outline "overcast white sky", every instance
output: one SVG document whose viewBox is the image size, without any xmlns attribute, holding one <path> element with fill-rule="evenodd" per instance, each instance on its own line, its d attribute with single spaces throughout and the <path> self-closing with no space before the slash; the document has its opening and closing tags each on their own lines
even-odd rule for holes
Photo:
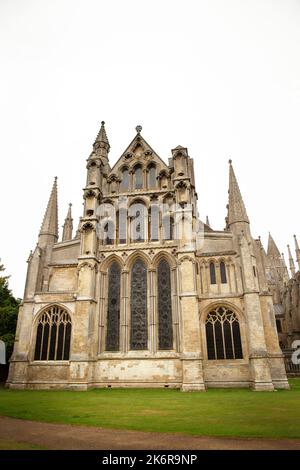
<svg viewBox="0 0 300 470">
<path fill-rule="evenodd" d="M 300 236 L 299 202 L 300 114 L 300 2 L 295 0 L 184 0 L 108 0 L 0 0 L 0 131 L 1 172 L 0 177 L 0 257 L 11 275 L 10 284 L 15 296 L 22 296 L 29 252 L 34 248 L 54 177 L 58 175 L 60 227 L 63 222 L 69 202 L 73 203 L 75 228 L 82 210 L 82 191 L 86 176 L 85 164 L 101 121 L 105 120 L 111 146 L 110 159 L 113 164 L 135 135 L 135 125 L 143 125 L 142 135 L 165 161 L 171 154 L 170 150 L 179 144 L 188 147 L 190 156 L 194 158 L 200 215 L 203 220 L 208 213 L 212 227 L 223 230 L 226 213 L 228 182 L 228 160 L 231 156 L 251 222 L 253 236 L 261 235 L 266 244 L 269 229 L 280 249 L 285 251 L 287 242 L 293 245 L 293 234 Z"/>
</svg>

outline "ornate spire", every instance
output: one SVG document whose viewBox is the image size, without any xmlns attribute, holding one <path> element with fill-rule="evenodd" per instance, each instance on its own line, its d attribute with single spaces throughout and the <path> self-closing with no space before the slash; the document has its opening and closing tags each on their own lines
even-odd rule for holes
<svg viewBox="0 0 300 470">
<path fill-rule="evenodd" d="M 281 258 L 280 252 L 273 238 L 272 237 L 270 232 L 269 231 L 268 246 L 267 251 L 267 255 L 272 257 L 275 258 Z"/>
<path fill-rule="evenodd" d="M 299 247 L 296 235 L 294 235 L 295 249 L 298 250 L 299 250 Z"/>
<path fill-rule="evenodd" d="M 300 272 L 300 251 L 298 243 L 296 236 L 297 235 L 294 235 L 295 247 L 296 253 L 296 257 L 299 270 Z"/>
<path fill-rule="evenodd" d="M 39 236 L 54 236 L 58 240 L 58 217 L 57 194 L 57 177 L 55 177 L 54 183 L 52 189 L 44 217 Z"/>
<path fill-rule="evenodd" d="M 284 253 L 282 253 L 281 256 L 281 260 L 283 268 L 283 280 L 287 282 L 288 282 L 290 276 L 289 275 L 287 265 L 285 260 Z"/>
<path fill-rule="evenodd" d="M 295 270 L 295 266 L 293 258 L 291 253 L 290 246 L 291 245 L 287 245 L 289 257 L 289 263 L 290 269 L 292 276 L 294 276 L 296 271 Z"/>
<path fill-rule="evenodd" d="M 71 207 L 72 207 L 72 204 L 70 202 L 68 212 L 63 226 L 63 230 L 62 241 L 68 241 L 72 239 L 73 223 Z"/>
<path fill-rule="evenodd" d="M 94 144 L 94 150 L 96 150 L 100 148 L 104 148 L 107 152 L 108 153 L 110 149 L 110 145 L 108 140 L 105 128 L 105 123 L 103 120 L 101 123 L 101 126 L 95 141 Z"/>
<path fill-rule="evenodd" d="M 229 173 L 229 194 L 228 217 L 228 222 L 229 226 L 234 223 L 239 222 L 244 222 L 249 224 L 249 220 L 239 187 L 232 165 L 232 160 L 229 160 L 229 166 L 230 164 Z"/>
<path fill-rule="evenodd" d="M 209 217 L 207 215 L 206 218 L 206 225 L 210 227 Z"/>
</svg>

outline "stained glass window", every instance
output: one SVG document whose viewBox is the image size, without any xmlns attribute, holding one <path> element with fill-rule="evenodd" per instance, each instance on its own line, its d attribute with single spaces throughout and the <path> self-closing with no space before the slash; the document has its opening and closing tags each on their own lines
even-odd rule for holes
<svg viewBox="0 0 300 470">
<path fill-rule="evenodd" d="M 158 266 L 158 277 L 157 281 L 158 289 L 158 337 L 159 349 L 164 350 L 173 348 L 173 339 L 172 316 L 171 293 L 171 281 L 170 268 L 168 262 L 165 260 L 161 260 Z"/>
<path fill-rule="evenodd" d="M 119 351 L 120 322 L 120 289 L 121 273 L 120 268 L 117 262 L 113 262 L 108 271 L 108 296 L 107 319 L 106 348 L 107 351 Z"/>
<path fill-rule="evenodd" d="M 137 259 L 133 265 L 131 275 L 131 325 L 130 346 L 132 350 L 143 350 L 147 349 L 148 330 L 147 313 L 147 270 L 145 264 L 141 259 Z"/>
</svg>

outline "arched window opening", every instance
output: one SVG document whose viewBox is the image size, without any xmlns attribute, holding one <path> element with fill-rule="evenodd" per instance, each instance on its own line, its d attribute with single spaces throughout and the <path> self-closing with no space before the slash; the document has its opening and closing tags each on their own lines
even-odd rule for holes
<svg viewBox="0 0 300 470">
<path fill-rule="evenodd" d="M 139 164 L 138 166 L 136 166 L 134 171 L 135 179 L 135 189 L 142 189 L 143 187 L 143 173 L 142 168 Z"/>
<path fill-rule="evenodd" d="M 165 215 L 164 215 L 162 220 L 163 232 L 163 239 L 166 240 L 173 240 L 174 238 L 174 218 L 172 217 L 168 214 L 167 214 Z"/>
<path fill-rule="evenodd" d="M 118 218 L 118 239 L 120 244 L 125 244 L 127 241 L 127 209 L 125 208 L 121 208 L 119 209 Z"/>
<path fill-rule="evenodd" d="M 281 321 L 280 319 L 276 319 L 276 322 L 277 332 L 280 333 L 282 332 L 282 326 Z"/>
<path fill-rule="evenodd" d="M 219 307 L 208 314 L 206 321 L 206 332 L 207 352 L 209 360 L 222 359 L 242 359 L 243 357 L 239 322 L 235 313 L 224 307 Z"/>
<path fill-rule="evenodd" d="M 131 350 L 143 350 L 147 349 L 148 332 L 147 309 L 147 270 L 145 264 L 141 259 L 137 259 L 133 265 L 131 275 L 131 321 L 130 344 Z"/>
<path fill-rule="evenodd" d="M 146 206 L 142 202 L 138 202 L 131 205 L 129 209 L 130 225 L 130 235 L 131 241 L 135 243 L 144 242 L 146 238 L 148 222 L 148 212 Z"/>
<path fill-rule="evenodd" d="M 36 342 L 35 349 L 34 360 L 48 361 L 49 360 L 69 360 L 71 333 L 71 319 L 67 311 L 58 306 L 52 306 L 41 314 L 37 326 Z"/>
<path fill-rule="evenodd" d="M 152 241 L 158 241 L 159 239 L 159 205 L 157 204 L 152 204 L 151 207 L 149 220 L 150 230 L 150 237 Z"/>
<path fill-rule="evenodd" d="M 158 293 L 158 344 L 160 350 L 168 350 L 173 348 L 173 337 L 172 314 L 171 287 L 171 279 L 170 266 L 166 260 L 161 260 L 158 266 L 158 275 L 157 279 Z"/>
<path fill-rule="evenodd" d="M 211 262 L 210 265 L 210 283 L 212 284 L 216 284 L 216 273 L 215 266 L 214 262 Z"/>
<path fill-rule="evenodd" d="M 127 168 L 122 171 L 122 178 L 120 186 L 120 190 L 123 191 L 127 191 L 129 188 L 129 172 Z"/>
<path fill-rule="evenodd" d="M 107 221 L 105 221 L 103 227 L 103 244 L 106 245 L 111 245 L 114 243 L 115 235 L 115 227 L 113 221 L 109 220 Z"/>
<path fill-rule="evenodd" d="M 222 284 L 226 284 L 227 282 L 226 267 L 224 262 L 222 261 L 220 264 L 220 272 L 221 282 Z"/>
<path fill-rule="evenodd" d="M 108 271 L 108 294 L 107 317 L 106 347 L 106 351 L 119 351 L 120 324 L 120 295 L 121 273 L 120 267 L 117 262 L 113 262 Z"/>
<path fill-rule="evenodd" d="M 151 189 L 156 187 L 156 169 L 155 165 L 151 165 L 148 169 L 148 188 Z"/>
</svg>

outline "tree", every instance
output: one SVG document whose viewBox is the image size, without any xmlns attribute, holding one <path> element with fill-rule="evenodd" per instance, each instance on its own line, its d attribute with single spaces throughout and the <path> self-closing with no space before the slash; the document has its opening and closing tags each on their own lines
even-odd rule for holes
<svg viewBox="0 0 300 470">
<path fill-rule="evenodd" d="M 13 351 L 18 312 L 18 308 L 20 303 L 20 299 L 16 299 L 9 288 L 8 283 L 9 276 L 1 275 L 5 270 L 4 266 L 0 263 L 0 339 L 6 343 L 6 359 L 9 359 Z"/>
</svg>

